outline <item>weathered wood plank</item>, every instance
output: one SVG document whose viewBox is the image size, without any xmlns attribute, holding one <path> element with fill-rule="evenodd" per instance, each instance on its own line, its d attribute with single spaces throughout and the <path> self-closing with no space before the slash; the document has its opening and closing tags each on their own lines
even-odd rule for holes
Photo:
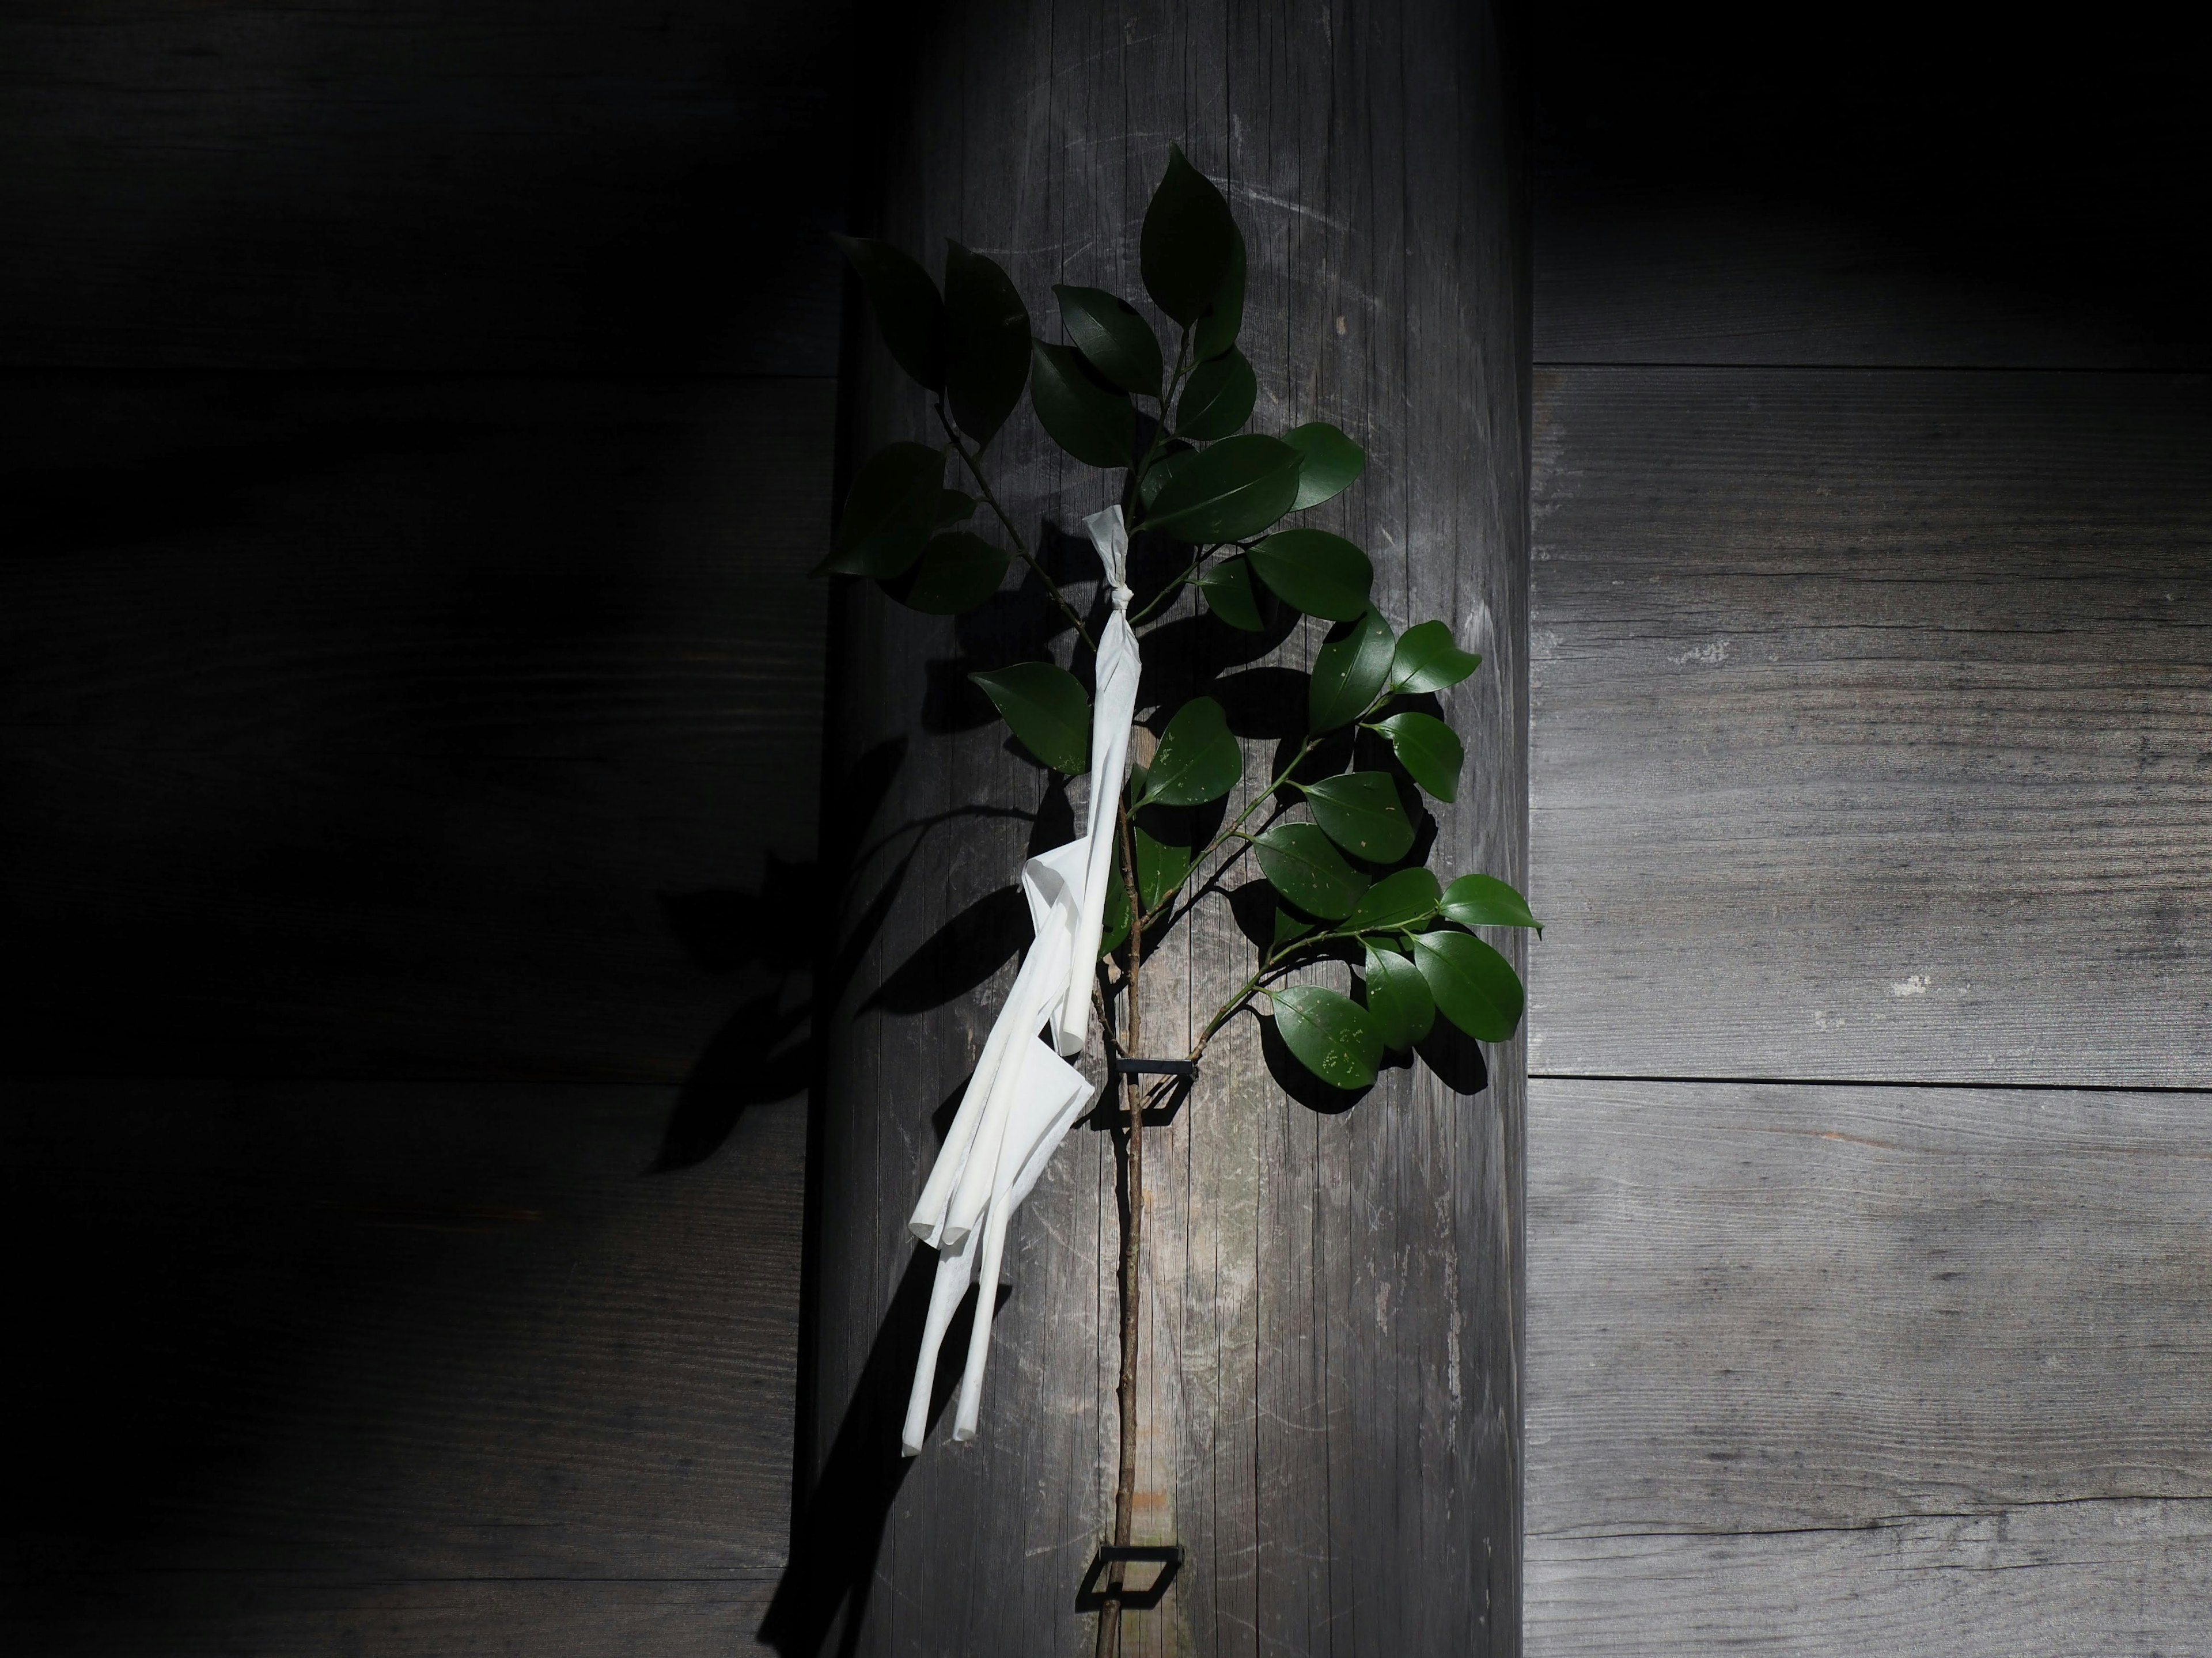
<svg viewBox="0 0 2212 1658">
<path fill-rule="evenodd" d="M 19 1378 L 20 1411 L 40 1426 L 13 1457 L 16 1496 L 38 1527 L 18 1540 L 9 1600 L 41 1651 L 209 1650 L 329 1650 L 352 1637 L 418 1650 L 580 1650 L 635 1624 L 660 1640 L 745 1647 L 787 1541 L 805 1124 L 797 1100 L 742 1112 L 719 1147 L 690 1167 L 654 1174 L 682 1105 L 678 1090 L 597 1085 L 15 1081 L 4 1120 L 15 1220 L 42 1264 L 18 1298 L 17 1339 L 41 1361 Z"/>
<path fill-rule="evenodd" d="M 12 5 L 0 21 L 0 214 L 17 256 L 0 262 L 0 364 L 33 366 L 720 371 L 819 375 L 835 373 L 839 292 L 827 237 L 843 205 L 847 124 L 833 116 L 854 8 L 787 0 L 635 8 L 609 0 L 568 0 L 556 6 L 492 0 L 354 7 L 307 0 L 252 6 L 155 0 L 132 8 Z"/>
<path fill-rule="evenodd" d="M 1531 1064 L 1541 1072 L 2197 1085 L 2212 1082 L 2212 890 L 2201 878 L 2212 857 L 2212 404 L 2200 377 L 1571 369 L 1540 377 L 1535 495 L 1533 827 L 1536 910 L 1553 924 L 1534 961 Z"/>
<path fill-rule="evenodd" d="M 1617 1650 L 1639 1616 L 1649 1650 L 1690 1650 L 1767 1626 L 1778 1650 L 1834 1651 L 1892 1618 L 1900 1643 L 1939 1607 L 1962 1567 L 2016 1564 L 2015 1593 L 2057 1631 L 2029 1651 L 2089 1647 L 2123 1582 L 2144 1586 L 2212 1546 L 2212 1117 L 2200 1096 L 2099 1091 L 1779 1086 L 1540 1078 L 1532 1083 L 1528 1274 L 1530 1631 L 1534 1650 Z M 2172 1582 L 2140 1609 L 2173 1652 L 2202 1632 L 2203 1572 Z M 2109 1562 L 2112 1588 L 2073 1568 Z"/>
<path fill-rule="evenodd" d="M 17 958 L 37 967 L 0 1019 L 13 1072 L 586 1076 L 671 1081 L 763 1056 L 787 1037 L 802 998 L 769 954 L 813 847 L 825 592 L 803 575 L 826 535 L 833 388 L 823 381 L 648 382 L 231 380 L 23 376 L 0 388 L 9 555 L 0 570 L 9 669 L 0 701 L 10 804 L 0 832 L 0 904 Z"/>
</svg>

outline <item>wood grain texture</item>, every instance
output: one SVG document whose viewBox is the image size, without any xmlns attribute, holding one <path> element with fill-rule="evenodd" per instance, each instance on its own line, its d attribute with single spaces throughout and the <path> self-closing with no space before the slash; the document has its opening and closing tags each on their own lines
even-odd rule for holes
<svg viewBox="0 0 2212 1658">
<path fill-rule="evenodd" d="M 35 366 L 720 371 L 817 375 L 835 373 L 837 273 L 826 235 L 843 205 L 847 125 L 832 116 L 852 8 L 781 0 L 634 8 L 615 0 L 486 0 L 354 8 L 319 0 L 91 7 L 43 3 L 8 8 L 0 34 L 0 214 L 19 256 L 0 261 L 0 364 Z"/>
<path fill-rule="evenodd" d="M 804 577 L 826 536 L 833 390 L 825 381 L 488 381 L 15 376 L 0 386 L 8 455 L 0 592 L 9 670 L 0 703 L 8 782 L 0 900 L 19 959 L 38 967 L 0 1019 L 12 1072 L 592 1076 L 675 1082 L 760 1058 L 790 1036 L 803 999 L 773 943 L 802 892 L 817 818 L 823 588 Z"/>
<path fill-rule="evenodd" d="M 1442 615 L 1490 661 L 1451 702 L 1476 761 L 1462 807 L 1442 823 L 1439 861 L 1516 877 L 1522 842 L 1524 251 L 1516 132 L 1504 46 L 1492 9 L 1415 3 L 1287 14 L 1276 8 L 948 7 L 896 54 L 896 84 L 912 94 L 885 134 L 883 234 L 915 248 L 950 234 L 1006 263 L 1049 338 L 1052 282 L 1138 291 L 1136 230 L 1171 139 L 1226 186 L 1252 255 L 1244 345 L 1259 374 L 1259 430 L 1329 417 L 1368 447 L 1367 478 L 1323 517 L 1375 553 L 1381 604 L 1396 623 Z M 1195 1097 L 1146 1140 L 1146 1275 L 1138 1534 L 1194 1551 L 1159 1610 L 1128 1620 L 1129 1651 L 1497 1652 L 1517 1649 L 1518 1049 L 1500 1049 L 1495 1080 L 1474 1098 L 1401 1071 L 1347 1112 L 1319 1114 L 1282 1096 L 1249 1023 L 1211 1049 Z M 1019 1218 L 1014 1289 L 1000 1315 L 979 1441 L 955 1447 L 940 1427 L 916 1463 L 899 1468 L 893 1435 L 914 1349 L 906 1216 L 1027 930 L 1017 923 L 953 974 L 942 944 L 1010 882 L 1022 854 L 1067 839 L 1084 792 L 1053 789 L 957 691 L 959 671 L 1022 647 L 1043 608 L 1033 586 L 956 627 L 894 610 L 871 588 L 842 593 L 833 629 L 832 811 L 860 810 L 884 851 L 859 867 L 840 935 L 856 971 L 837 987 L 824 1099 L 815 1509 L 842 1522 L 786 1599 L 781 1649 L 813 1651 L 844 1630 L 845 1650 L 1088 1651 L 1092 1631 L 1073 1594 L 1110 1513 L 1115 1320 L 1114 1165 L 1102 1135 L 1073 1136 Z M 1176 1052 L 1252 958 L 1226 914 L 1164 944 L 1147 979 L 1146 1039 Z M 1012 429 L 993 446 L 1017 522 L 1070 528 L 1112 488 Z M 871 342 L 854 367 L 860 446 L 927 429 Z M 1284 733 L 1259 672 L 1225 693 L 1255 768 Z M 1142 705 L 1158 720 L 1188 691 L 1175 665 L 1188 628 L 1156 637 Z M 1086 550 L 1064 561 L 1087 600 Z"/>
<path fill-rule="evenodd" d="M 2202 876 L 2212 852 L 2212 411 L 2199 377 L 1565 369 L 1540 377 L 1534 506 L 1534 908 L 1553 924 L 1533 965 L 1532 1066 L 1540 1072 L 2188 1085 L 2212 1084 L 2212 912 Z"/>
<path fill-rule="evenodd" d="M 18 1340 L 40 1361 L 21 1376 L 19 1409 L 41 1430 L 19 1444 L 13 1467 L 21 1515 L 8 1581 L 12 1650 L 45 1652 L 386 1650 L 587 1651 L 638 1639 L 659 1650 L 746 1649 L 787 1542 L 805 1114 L 795 1102 L 743 1112 L 714 1157 L 655 1174 L 682 1102 L 675 1089 L 575 1085 L 16 1081 L 5 1112 L 12 1212 L 42 1264 L 17 1300 Z"/>
<path fill-rule="evenodd" d="M 1543 1652 L 1850 1651 L 2198 1652 L 2212 1620 L 2212 1118 L 2196 1095 L 1538 1079 L 1531 1084 L 1528 1478 L 1530 1650 Z"/>
</svg>

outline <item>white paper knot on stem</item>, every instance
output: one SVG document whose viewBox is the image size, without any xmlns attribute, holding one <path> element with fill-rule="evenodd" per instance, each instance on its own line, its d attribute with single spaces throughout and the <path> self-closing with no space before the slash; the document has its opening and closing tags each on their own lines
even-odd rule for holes
<svg viewBox="0 0 2212 1658">
<path fill-rule="evenodd" d="M 956 1414 L 954 1439 L 974 1438 L 1008 1223 L 1096 1090 L 1063 1056 L 1081 1054 L 1087 1032 L 1093 965 L 1098 957 L 1109 883 L 1119 878 L 1114 854 L 1118 810 L 1140 671 L 1138 643 L 1126 620 L 1127 537 L 1117 506 L 1085 519 L 1112 592 L 1114 609 L 1100 636 L 1097 655 L 1086 826 L 1084 837 L 1026 861 L 1020 875 L 1036 934 L 988 1038 L 908 1227 L 940 1254 L 901 1442 L 906 1455 L 919 1454 L 927 1428 L 929 1398 L 944 1335 L 970 1284 L 981 1281 Z"/>
</svg>

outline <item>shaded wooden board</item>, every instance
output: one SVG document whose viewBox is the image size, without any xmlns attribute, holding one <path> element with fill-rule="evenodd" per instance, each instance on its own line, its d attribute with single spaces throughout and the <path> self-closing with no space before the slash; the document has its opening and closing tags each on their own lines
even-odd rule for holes
<svg viewBox="0 0 2212 1658">
<path fill-rule="evenodd" d="M 252 7 L 160 0 L 131 9 L 13 5 L 0 25 L 0 216 L 19 255 L 0 263 L 0 364 L 435 369 L 655 368 L 810 374 L 834 373 L 841 286 L 828 237 L 844 203 L 847 136 L 835 104 L 851 9 L 780 0 L 639 9 L 605 0 L 546 6 L 506 0 L 353 8 L 307 1 Z"/>
<path fill-rule="evenodd" d="M 5 1111 L 13 1210 L 40 1265 L 18 1298 L 17 1340 L 40 1362 L 21 1376 L 21 1411 L 40 1429 L 19 1442 L 12 1468 L 20 1506 L 37 1521 L 19 1538 L 8 1596 L 31 1650 L 331 1650 L 355 1638 L 405 1649 L 580 1650 L 635 1622 L 659 1649 L 745 1649 L 787 1541 L 805 1113 L 796 1101 L 738 1113 L 715 1151 L 688 1168 L 653 1174 L 681 1106 L 677 1090 L 584 1085 L 17 1081 Z"/>
<path fill-rule="evenodd" d="M 0 700 L 9 805 L 0 832 L 0 908 L 27 984 L 0 1017 L 12 1072 L 603 1076 L 672 1082 L 763 1057 L 789 1036 L 804 997 L 777 952 L 804 893 L 816 825 L 823 587 L 804 576 L 826 537 L 833 388 L 819 380 L 652 382 L 244 380 L 24 376 L 0 385 L 7 552 L 0 574 L 9 671 Z"/>
<path fill-rule="evenodd" d="M 2212 1556 L 2212 1129 L 2202 1096 L 2098 1091 L 1777 1086 L 1538 1078 L 1531 1083 L 1528 1427 L 1532 1650 L 1616 1650 L 1641 1616 L 1650 1650 L 1688 1650 L 1773 1619 L 1774 1650 L 1936 1650 L 1933 1617 L 1949 1569 L 2014 1564 L 2014 1594 L 2084 1649 L 2124 1582 L 2154 1586 L 2170 1568 Z M 2202 1634 L 2209 1579 L 2200 1569 L 2143 1602 L 2172 1652 Z M 1878 1639 L 1860 1619 L 1899 1621 Z"/>
<path fill-rule="evenodd" d="M 2086 1651 L 2122 1658 L 2203 1658 L 2212 1641 L 2212 1501 L 2090 1502 L 2056 1509 L 2014 1508 L 1984 1515 L 1890 1521 L 1871 1528 L 1774 1534 L 1529 1540 L 1527 1649 L 1533 1658 L 1665 1658 L 1725 1652 L 1805 1658 L 1856 1658 L 1873 1651 L 1903 1658 L 2074 1658 Z"/>
<path fill-rule="evenodd" d="M 1552 924 L 1532 960 L 1532 1066 L 1539 1072 L 2204 1085 L 2212 1076 L 2212 399 L 2200 377 L 1569 369 L 1540 376 L 1534 505 L 1532 833 L 1534 908 Z"/>
</svg>

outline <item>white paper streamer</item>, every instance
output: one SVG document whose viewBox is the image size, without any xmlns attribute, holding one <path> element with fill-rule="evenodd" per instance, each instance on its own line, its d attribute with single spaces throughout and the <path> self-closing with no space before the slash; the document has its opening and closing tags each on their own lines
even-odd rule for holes
<svg viewBox="0 0 2212 1658">
<path fill-rule="evenodd" d="M 1087 1034 L 1093 967 L 1098 954 L 1109 882 L 1119 878 L 1113 850 L 1140 670 L 1138 642 L 1126 619 L 1127 536 L 1118 505 L 1085 520 L 1111 589 L 1113 610 L 1098 642 L 1091 751 L 1093 761 L 1085 835 L 1024 863 L 1021 878 L 1036 932 L 908 1225 L 940 1254 L 902 1437 L 905 1455 L 918 1455 L 926 1432 L 929 1396 L 945 1334 L 968 1287 L 981 1281 L 952 1436 L 963 1442 L 975 1436 L 1007 1226 L 1054 1151 L 1095 1094 L 1094 1086 L 1061 1057 L 1082 1053 Z"/>
</svg>

